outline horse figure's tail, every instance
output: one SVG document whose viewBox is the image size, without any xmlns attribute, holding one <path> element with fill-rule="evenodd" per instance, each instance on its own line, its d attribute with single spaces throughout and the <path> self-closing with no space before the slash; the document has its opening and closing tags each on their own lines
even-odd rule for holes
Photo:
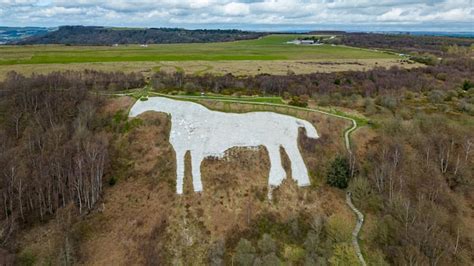
<svg viewBox="0 0 474 266">
<path fill-rule="evenodd" d="M 305 120 L 299 119 L 297 119 L 297 123 L 299 124 L 300 128 L 301 126 L 305 128 L 307 137 L 310 138 L 316 139 L 320 137 L 319 136 L 315 128 L 312 124 Z"/>
</svg>

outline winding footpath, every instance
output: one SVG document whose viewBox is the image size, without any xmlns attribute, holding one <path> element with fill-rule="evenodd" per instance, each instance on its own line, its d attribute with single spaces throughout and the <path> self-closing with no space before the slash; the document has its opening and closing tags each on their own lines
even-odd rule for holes
<svg viewBox="0 0 474 266">
<path fill-rule="evenodd" d="M 344 132 L 344 141 L 347 152 L 351 155 L 352 153 L 351 147 L 350 134 L 355 131 L 358 127 L 357 121 L 350 117 L 332 113 L 326 111 L 315 109 L 302 107 L 292 106 L 285 104 L 248 101 L 222 98 L 215 97 L 197 96 L 175 95 L 171 95 L 153 92 L 147 92 L 151 95 L 176 99 L 195 101 L 200 100 L 207 100 L 241 104 L 260 105 L 264 106 L 288 108 L 304 111 L 319 113 L 338 118 L 350 121 L 353 125 Z M 361 265 L 365 266 L 367 265 L 363 256 L 358 240 L 358 236 L 363 225 L 364 219 L 362 212 L 355 207 L 352 202 L 351 191 L 346 191 L 346 203 L 356 216 L 356 225 L 352 233 L 352 244 Z M 119 93 L 115 94 L 106 94 L 104 95 L 117 96 L 131 96 L 131 93 Z"/>
</svg>

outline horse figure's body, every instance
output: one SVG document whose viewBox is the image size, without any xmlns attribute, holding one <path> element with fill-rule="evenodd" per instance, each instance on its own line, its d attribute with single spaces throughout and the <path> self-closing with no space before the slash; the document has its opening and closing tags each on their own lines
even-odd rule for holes
<svg viewBox="0 0 474 266">
<path fill-rule="evenodd" d="M 269 176 L 269 185 L 276 186 L 280 185 L 286 174 L 281 164 L 280 147 L 284 148 L 291 162 L 292 176 L 297 182 L 299 186 L 306 186 L 310 184 L 307 169 L 298 148 L 298 127 L 304 127 L 309 138 L 318 138 L 317 132 L 313 125 L 306 121 L 289 116 L 270 112 L 254 112 L 241 114 L 212 111 L 199 104 L 160 97 L 152 97 L 145 101 L 137 101 L 130 111 L 130 116 L 133 117 L 147 111 L 163 112 L 171 115 L 171 123 L 170 142 L 175 151 L 177 163 L 177 193 L 182 195 L 183 189 L 184 167 L 184 158 L 187 151 L 191 152 L 193 184 L 194 191 L 202 191 L 202 187 L 200 167 L 202 161 L 205 157 L 212 156 L 222 157 L 227 149 L 234 147 L 256 147 L 261 145 L 265 146 L 269 154 L 271 166 Z"/>
</svg>

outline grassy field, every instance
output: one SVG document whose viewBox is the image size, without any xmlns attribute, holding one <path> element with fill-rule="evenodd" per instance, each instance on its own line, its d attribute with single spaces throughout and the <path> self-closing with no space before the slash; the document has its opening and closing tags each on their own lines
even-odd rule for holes
<svg viewBox="0 0 474 266">
<path fill-rule="evenodd" d="M 0 46 L 0 65 L 33 64 L 74 63 L 99 62 L 174 61 L 191 61 L 202 60 L 207 61 L 230 60 L 286 60 L 331 59 L 354 59 L 395 58 L 396 56 L 381 52 L 341 46 L 322 45 L 318 46 L 301 46 L 284 43 L 293 39 L 298 35 L 272 35 L 256 40 L 216 43 L 170 44 L 150 45 L 144 48 L 137 45 L 122 45 L 117 47 L 99 46 L 94 47 L 84 46 L 37 45 L 31 46 Z"/>
<path fill-rule="evenodd" d="M 342 46 L 320 45 L 316 46 L 287 44 L 286 42 L 296 38 L 300 35 L 270 35 L 259 39 L 220 43 L 160 44 L 143 47 L 139 45 L 121 45 L 117 47 L 103 46 L 34 45 L 30 46 L 0 46 L 0 80 L 10 71 L 14 71 L 28 75 L 35 73 L 45 74 L 54 71 L 93 69 L 104 71 L 140 72 L 148 74 L 158 71 L 174 72 L 183 71 L 188 74 L 198 75 L 208 73 L 220 75 L 230 73 L 237 75 L 273 74 L 284 75 L 290 71 L 296 74 L 301 74 L 317 72 L 332 72 L 352 70 L 363 71 L 377 66 L 390 67 L 394 65 L 410 68 L 420 66 L 416 64 L 408 64 L 401 62 L 400 57 L 396 55 L 378 51 Z"/>
</svg>

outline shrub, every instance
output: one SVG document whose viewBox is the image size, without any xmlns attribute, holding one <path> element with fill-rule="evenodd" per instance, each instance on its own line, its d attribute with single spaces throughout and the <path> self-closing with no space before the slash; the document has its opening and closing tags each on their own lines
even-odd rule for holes
<svg viewBox="0 0 474 266">
<path fill-rule="evenodd" d="M 348 159 L 345 157 L 338 156 L 335 159 L 331 164 L 329 169 L 327 173 L 327 178 L 326 180 L 329 185 L 340 188 L 342 189 L 347 188 L 350 176 L 350 167 Z"/>
<path fill-rule="evenodd" d="M 225 245 L 224 241 L 220 240 L 218 240 L 212 245 L 209 251 L 209 261 L 210 265 L 215 266 L 213 265 L 217 266 L 224 265 L 224 261 L 223 260 L 225 252 Z"/>
<path fill-rule="evenodd" d="M 343 97 L 342 96 L 340 93 L 336 92 L 337 93 L 332 93 L 331 96 L 331 100 L 332 104 L 336 105 L 340 105 L 341 102 Z"/>
<path fill-rule="evenodd" d="M 412 56 L 410 59 L 416 62 L 432 66 L 436 65 L 438 63 L 438 59 L 433 55 L 429 54 L 425 54 L 425 55 L 416 56 Z"/>
<path fill-rule="evenodd" d="M 435 78 L 439 80 L 446 81 L 447 75 L 446 73 L 439 73 L 437 74 L 436 74 Z"/>
<path fill-rule="evenodd" d="M 469 80 L 464 80 L 463 85 L 462 83 L 462 88 L 463 90 L 467 91 L 472 88 L 474 88 L 474 83 Z"/>
<path fill-rule="evenodd" d="M 474 115 L 474 105 L 467 102 L 463 100 L 459 102 L 458 109 L 463 112 L 473 115 Z"/>
<path fill-rule="evenodd" d="M 333 255 L 329 260 L 330 264 L 333 265 L 359 265 L 360 263 L 352 246 L 348 243 L 340 243 L 342 244 L 337 244 L 334 246 Z"/>
<path fill-rule="evenodd" d="M 405 97 L 405 99 L 410 100 L 415 98 L 415 93 L 411 91 L 406 91 L 404 95 Z"/>
<path fill-rule="evenodd" d="M 352 199 L 355 205 L 362 207 L 360 208 L 375 210 L 379 209 L 381 206 L 381 200 L 372 188 L 369 182 L 366 178 L 358 177 L 350 181 L 349 188 L 352 194 Z"/>
<path fill-rule="evenodd" d="M 438 90 L 434 90 L 430 92 L 429 93 L 428 97 L 430 101 L 430 102 L 435 103 L 442 103 L 446 97 L 446 94 L 442 91 Z"/>
<path fill-rule="evenodd" d="M 237 248 L 236 246 L 235 262 L 239 265 L 252 265 L 255 259 L 256 253 L 256 251 L 251 242 L 243 238 L 238 242 Z"/>
<path fill-rule="evenodd" d="M 301 260 L 305 257 L 305 250 L 300 247 L 292 245 L 285 245 L 284 252 L 284 257 L 287 261 L 292 262 L 297 262 Z"/>
<path fill-rule="evenodd" d="M 458 96 L 458 94 L 456 90 L 449 90 L 447 93 L 447 95 L 445 99 L 445 100 L 450 101 L 451 101 L 457 98 Z"/>
<path fill-rule="evenodd" d="M 194 83 L 190 82 L 186 82 L 183 87 L 185 91 L 186 94 L 191 95 L 195 93 L 196 91 L 196 87 Z"/>
<path fill-rule="evenodd" d="M 331 243 L 337 243 L 350 242 L 352 235 L 353 225 L 350 219 L 345 216 L 341 214 L 336 213 L 329 217 L 325 226 L 325 229 L 327 233 L 328 238 L 333 242 Z"/>
<path fill-rule="evenodd" d="M 112 176 L 109 180 L 109 186 L 114 186 L 116 184 L 117 180 L 118 179 L 114 176 Z"/>
<path fill-rule="evenodd" d="M 252 265 L 265 266 L 277 266 L 282 265 L 282 263 L 275 253 L 271 253 L 256 259 L 254 264 Z M 249 265 L 248 263 L 247 265 Z"/>
<path fill-rule="evenodd" d="M 26 250 L 22 252 L 21 252 L 18 257 L 17 259 L 18 263 L 18 265 L 26 266 L 35 265 L 35 264 L 37 260 L 35 256 L 31 251 L 27 250 Z"/>
<path fill-rule="evenodd" d="M 367 97 L 364 101 L 365 112 L 367 115 L 371 115 L 376 113 L 377 112 L 377 108 L 375 104 L 372 99 L 368 98 Z"/>
<path fill-rule="evenodd" d="M 308 103 L 307 98 L 306 98 L 302 96 L 301 97 L 297 96 L 293 96 L 289 103 L 289 105 L 301 107 L 307 107 Z"/>
<path fill-rule="evenodd" d="M 277 250 L 277 247 L 275 242 L 270 235 L 265 233 L 262 237 L 258 242 L 258 247 L 261 253 L 263 254 L 267 254 L 278 251 Z"/>
<path fill-rule="evenodd" d="M 398 105 L 398 99 L 393 96 L 389 95 L 385 95 L 378 97 L 377 100 L 376 100 L 378 104 L 391 110 L 394 110 Z"/>
</svg>

